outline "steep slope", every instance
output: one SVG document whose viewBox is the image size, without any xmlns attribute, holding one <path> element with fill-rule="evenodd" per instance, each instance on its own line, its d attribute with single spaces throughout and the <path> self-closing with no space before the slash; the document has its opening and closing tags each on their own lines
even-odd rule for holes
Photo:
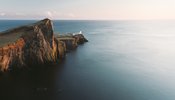
<svg viewBox="0 0 175 100">
<path fill-rule="evenodd" d="M 32 67 L 33 65 L 40 64 L 52 63 L 58 61 L 56 60 L 64 58 L 67 50 L 71 50 L 74 49 L 80 44 L 81 44 L 88 41 L 87 40 L 82 34 L 75 34 L 77 35 L 70 34 L 62 36 L 55 37 L 54 35 L 52 21 L 48 19 L 45 19 L 30 25 L 23 26 L 5 31 L 0 33 L 0 71 L 6 71 L 10 69 L 15 69 L 28 67 Z"/>
<path fill-rule="evenodd" d="M 61 56 L 65 55 L 65 49 L 64 45 L 66 44 L 60 42 L 54 37 L 53 28 L 51 20 L 47 19 L 45 19 L 43 20 L 38 22 L 31 25 L 24 26 L 20 27 L 10 30 L 4 32 L 0 34 L 0 70 L 3 71 L 12 68 L 12 69 L 18 67 L 18 68 L 26 66 L 31 66 L 35 64 L 40 64 L 52 62 L 55 62 L 59 56 L 60 55 Z M 60 49 L 60 54 L 59 52 Z"/>
</svg>

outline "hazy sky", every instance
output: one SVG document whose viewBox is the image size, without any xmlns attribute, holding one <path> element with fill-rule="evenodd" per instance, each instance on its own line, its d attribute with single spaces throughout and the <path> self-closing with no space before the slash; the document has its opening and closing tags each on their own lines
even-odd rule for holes
<svg viewBox="0 0 175 100">
<path fill-rule="evenodd" d="M 123 19 L 175 19 L 175 0 L 0 0 L 0 19 L 38 19 L 48 17 L 54 19 L 109 19 L 113 20 L 114 19 L 118 20 Z"/>
</svg>

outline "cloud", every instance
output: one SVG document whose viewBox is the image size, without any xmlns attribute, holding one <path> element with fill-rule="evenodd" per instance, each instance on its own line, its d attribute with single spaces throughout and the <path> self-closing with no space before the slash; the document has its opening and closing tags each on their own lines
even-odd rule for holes
<svg viewBox="0 0 175 100">
<path fill-rule="evenodd" d="M 53 13 L 51 11 L 47 11 L 47 15 L 49 18 L 53 18 Z"/>
<path fill-rule="evenodd" d="M 45 17 L 52 19 L 69 19 L 78 17 L 73 13 L 61 12 L 60 12 L 52 10 L 48 10 L 50 11 L 45 11 L 36 13 L 28 12 L 25 13 L 21 12 L 0 12 L 0 20 L 2 17 L 2 19 L 6 18 L 4 19 L 38 19 L 47 18 Z"/>
<path fill-rule="evenodd" d="M 69 13 L 68 16 L 69 17 L 76 17 L 73 13 Z"/>
<path fill-rule="evenodd" d="M 15 13 L 16 16 L 26 16 L 26 14 L 22 13 Z"/>
<path fill-rule="evenodd" d="M 46 11 L 46 16 L 45 14 L 41 15 L 49 18 L 55 18 L 61 16 L 62 14 L 55 11 Z"/>
<path fill-rule="evenodd" d="M 0 12 L 0 16 L 5 16 L 6 14 L 2 12 L 1 14 Z"/>
<path fill-rule="evenodd" d="M 42 16 L 47 17 L 53 19 L 63 19 L 76 18 L 76 15 L 72 13 L 65 13 L 54 11 L 45 11 L 45 15 Z"/>
</svg>

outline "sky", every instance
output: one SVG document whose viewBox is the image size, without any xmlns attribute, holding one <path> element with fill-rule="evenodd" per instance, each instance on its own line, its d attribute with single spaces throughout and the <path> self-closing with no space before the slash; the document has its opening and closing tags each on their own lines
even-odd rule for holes
<svg viewBox="0 0 175 100">
<path fill-rule="evenodd" d="M 73 20 L 71 19 L 80 20 L 129 20 L 156 19 L 175 19 L 175 0 L 0 0 L 0 19 L 39 19 L 43 18 L 60 19 L 68 19 Z"/>
</svg>

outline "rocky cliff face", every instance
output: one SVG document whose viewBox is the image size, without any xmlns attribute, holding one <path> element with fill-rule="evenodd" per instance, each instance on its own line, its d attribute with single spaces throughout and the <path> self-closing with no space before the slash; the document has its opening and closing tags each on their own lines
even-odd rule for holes
<svg viewBox="0 0 175 100">
<path fill-rule="evenodd" d="M 54 62 L 58 59 L 56 58 L 63 57 L 65 54 L 65 49 L 66 51 L 65 44 L 66 43 L 60 42 L 54 37 L 53 28 L 51 20 L 47 19 L 45 19 L 43 20 L 38 22 L 31 25 L 24 26 L 10 30 L 0 33 L 0 70 L 3 71 L 10 69 L 23 67 L 26 66 L 31 66 L 35 64 L 41 64 L 45 63 Z"/>
<path fill-rule="evenodd" d="M 57 39 L 64 42 L 66 47 L 66 49 L 67 51 L 77 48 L 77 46 L 86 42 L 88 42 L 88 40 L 82 35 L 84 34 L 74 34 L 76 35 L 72 34 L 64 34 L 66 35 L 61 35 L 57 37 Z"/>
<path fill-rule="evenodd" d="M 64 58 L 67 50 L 71 50 L 74 49 L 80 44 L 81 44 L 88 41 L 87 40 L 82 34 L 75 34 L 77 35 L 70 34 L 62 36 L 55 37 L 54 35 L 52 22 L 48 19 L 45 19 L 30 25 L 23 26 L 3 32 L 0 33 L 0 71 L 5 71 L 11 69 L 23 68 L 28 67 L 32 67 L 33 65 L 40 64 L 52 63 L 58 61 L 56 60 Z"/>
</svg>

